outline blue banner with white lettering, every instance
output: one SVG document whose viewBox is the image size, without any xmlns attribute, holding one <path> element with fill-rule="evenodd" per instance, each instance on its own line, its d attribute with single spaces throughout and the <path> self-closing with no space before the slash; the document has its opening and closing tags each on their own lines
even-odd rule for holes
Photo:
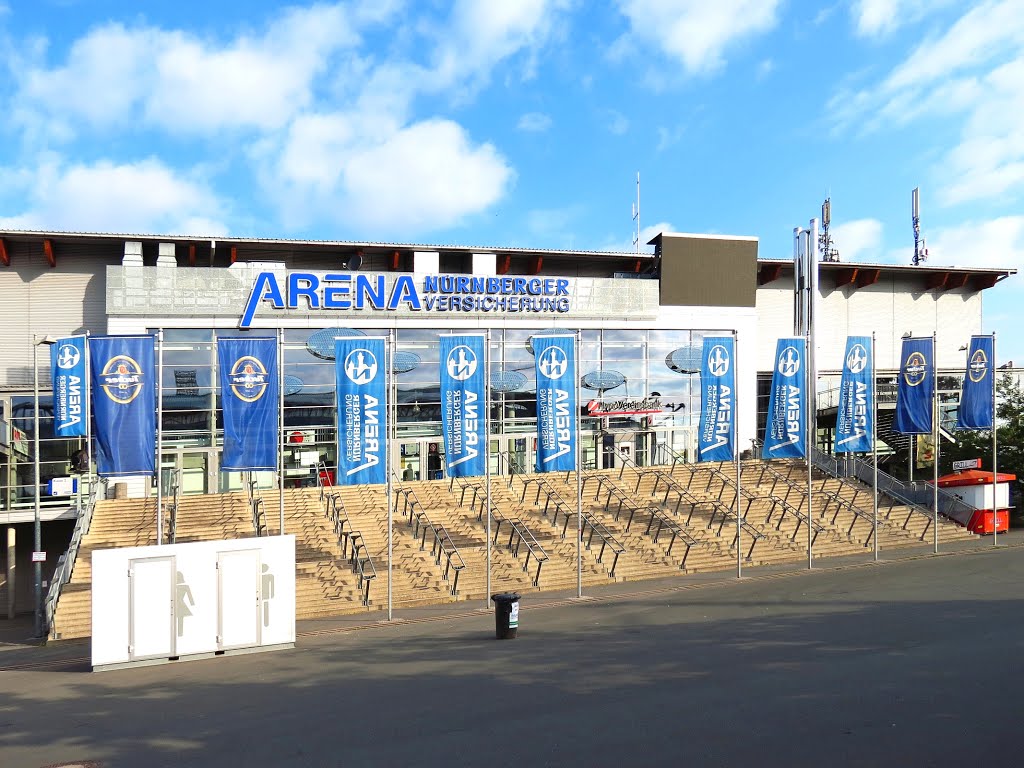
<svg viewBox="0 0 1024 768">
<path fill-rule="evenodd" d="M 991 429 L 994 421 L 994 338 L 990 336 L 973 336 L 970 343 L 957 424 L 958 429 Z"/>
<path fill-rule="evenodd" d="M 89 343 L 93 412 L 96 428 L 96 449 L 97 471 L 102 476 L 155 475 L 156 408 L 155 343 L 153 336 L 131 336 L 91 337 Z"/>
<path fill-rule="evenodd" d="M 387 394 L 387 362 L 385 358 L 385 339 L 378 337 L 352 337 L 335 339 L 338 424 L 338 454 L 337 485 L 382 484 L 386 482 Z"/>
<path fill-rule="evenodd" d="M 934 375 L 932 358 L 933 350 L 933 338 L 912 338 L 902 340 L 901 363 L 898 382 L 896 408 L 894 420 L 894 431 L 904 434 L 929 434 L 933 431 L 932 402 Z"/>
<path fill-rule="evenodd" d="M 536 472 L 575 470 L 577 420 L 578 416 L 575 363 L 575 335 L 534 335 L 531 340 L 535 355 L 535 368 L 537 387 L 537 430 Z"/>
<path fill-rule="evenodd" d="M 770 394 L 762 455 L 763 459 L 792 458 L 805 458 L 806 452 L 807 396 L 806 397 L 805 338 L 780 338 L 777 343 L 776 361 Z"/>
<path fill-rule="evenodd" d="M 85 336 L 75 336 L 60 339 L 50 348 L 54 415 L 54 431 L 56 437 L 67 437 L 86 436 L 88 419 L 87 344 Z"/>
<path fill-rule="evenodd" d="M 279 435 L 278 430 L 279 394 L 277 342 L 275 338 L 223 337 L 217 339 L 217 348 L 224 431 L 223 453 L 221 469 L 225 471 L 274 471 L 277 467 Z"/>
<path fill-rule="evenodd" d="M 735 454 L 735 390 L 734 337 L 707 337 L 703 338 L 702 360 L 700 376 L 701 392 L 701 407 L 698 442 L 698 461 L 725 461 L 733 459 Z"/>
<path fill-rule="evenodd" d="M 838 400 L 835 439 L 835 453 L 868 452 L 872 450 L 874 437 L 874 401 L 872 389 L 873 351 L 872 338 L 865 336 L 848 336 Z"/>
<path fill-rule="evenodd" d="M 448 474 L 452 477 L 480 476 L 486 473 L 486 422 L 485 339 L 482 334 L 452 336 L 444 335 L 440 337 L 440 387 L 442 426 Z"/>
</svg>

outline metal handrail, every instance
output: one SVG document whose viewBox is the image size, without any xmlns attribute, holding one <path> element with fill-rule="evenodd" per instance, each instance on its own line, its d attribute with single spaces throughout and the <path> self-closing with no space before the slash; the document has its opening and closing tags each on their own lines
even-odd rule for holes
<svg viewBox="0 0 1024 768">
<path fill-rule="evenodd" d="M 89 531 L 97 499 L 98 476 L 94 481 L 92 474 L 88 475 L 89 489 L 84 506 L 77 517 L 68 548 L 62 556 L 52 577 L 44 601 L 44 619 L 46 623 L 43 629 L 44 633 L 49 634 L 53 631 L 54 625 L 53 620 L 63 587 L 71 578 L 82 540 Z M 58 639 L 54 635 L 51 639 Z"/>
<path fill-rule="evenodd" d="M 497 546 L 500 529 L 503 522 L 507 522 L 511 529 L 506 547 L 514 558 L 519 558 L 520 546 L 525 544 L 527 550 L 522 571 L 528 572 L 531 556 L 537 564 L 537 570 L 532 582 L 533 586 L 539 586 L 540 575 L 543 564 L 548 561 L 549 557 L 533 533 L 519 517 L 508 517 L 492 505 L 491 514 L 495 521 L 494 542 Z"/>
<path fill-rule="evenodd" d="M 393 475 L 396 508 L 399 494 L 404 497 L 403 514 L 408 514 L 410 526 L 414 528 L 413 535 L 421 539 L 420 550 L 425 551 L 428 531 L 432 536 L 431 554 L 434 558 L 436 565 L 440 566 L 444 557 L 445 561 L 442 577 L 444 581 L 449 581 L 453 571 L 455 576 L 451 581 L 450 595 L 458 595 L 457 587 L 460 573 L 466 566 L 462 556 L 447 530 L 443 525 L 431 521 L 428 514 L 415 493 L 414 489 L 403 486 L 397 475 Z"/>
<path fill-rule="evenodd" d="M 377 577 L 377 572 L 360 531 L 355 530 L 340 494 L 326 492 L 330 485 L 321 486 L 320 501 L 326 501 L 325 514 L 334 526 L 334 530 L 341 545 L 342 556 L 346 557 L 351 543 L 351 555 L 349 560 L 358 576 L 361 601 L 364 606 L 370 606 L 369 594 L 371 583 Z"/>
<path fill-rule="evenodd" d="M 172 544 L 176 543 L 176 530 L 177 514 L 182 490 L 181 485 L 181 469 L 174 469 L 171 474 L 172 481 L 171 485 L 170 506 L 167 522 L 168 522 L 167 541 Z"/>
<path fill-rule="evenodd" d="M 781 508 L 782 512 L 775 527 L 777 531 L 781 531 L 781 525 L 787 513 L 793 515 L 798 521 L 790 540 L 795 541 L 802 523 L 808 525 L 812 532 L 811 547 L 815 543 L 819 534 L 826 529 L 821 525 L 813 520 L 813 516 L 804 512 L 799 508 L 779 497 L 772 495 L 768 498 L 772 502 L 765 520 L 765 525 L 770 524 L 776 508 Z"/>
</svg>

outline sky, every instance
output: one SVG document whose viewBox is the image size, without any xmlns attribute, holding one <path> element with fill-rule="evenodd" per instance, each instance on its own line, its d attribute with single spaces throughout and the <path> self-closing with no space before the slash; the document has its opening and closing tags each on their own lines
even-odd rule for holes
<svg viewBox="0 0 1024 768">
<path fill-rule="evenodd" d="M 0 229 L 316 239 L 504 247 L 632 250 L 639 173 L 641 244 L 660 231 L 757 235 L 761 258 L 791 258 L 793 229 L 820 215 L 822 200 L 831 198 L 832 235 L 842 260 L 909 264 L 913 253 L 911 190 L 920 186 L 921 226 L 932 265 L 1024 268 L 1024 0 L 840 0 L 831 4 L 778 0 L 454 0 L 360 0 L 282 6 L 261 0 L 135 5 L 107 0 L 0 0 Z M 1024 274 L 984 293 L 984 330 L 998 332 L 998 360 L 1024 364 L 1024 337 L 1016 327 L 1024 294 Z"/>
</svg>

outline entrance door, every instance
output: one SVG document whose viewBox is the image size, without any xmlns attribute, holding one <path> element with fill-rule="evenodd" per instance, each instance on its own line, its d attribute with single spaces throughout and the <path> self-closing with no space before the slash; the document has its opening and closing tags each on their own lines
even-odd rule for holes
<svg viewBox="0 0 1024 768">
<path fill-rule="evenodd" d="M 262 578 L 260 550 L 242 550 L 218 553 L 218 583 L 219 591 L 218 646 L 220 650 L 243 647 L 253 647 L 259 645 L 261 637 L 261 622 L 263 609 L 261 584 Z"/>
<path fill-rule="evenodd" d="M 405 440 L 399 441 L 399 456 L 393 459 L 397 468 L 397 475 L 403 480 L 408 481 L 444 479 L 446 475 L 446 466 L 443 439 L 438 437 Z"/>
<path fill-rule="evenodd" d="M 208 450 L 180 449 L 165 449 L 161 457 L 161 471 L 163 475 L 163 493 L 166 497 L 172 494 L 175 477 L 181 482 L 181 494 L 206 494 L 211 486 L 210 478 L 213 461 L 212 453 Z"/>
<path fill-rule="evenodd" d="M 162 657 L 167 658 L 175 655 L 175 602 L 177 582 L 174 557 L 160 557 L 129 560 L 130 598 L 129 657 L 133 660 Z"/>
</svg>

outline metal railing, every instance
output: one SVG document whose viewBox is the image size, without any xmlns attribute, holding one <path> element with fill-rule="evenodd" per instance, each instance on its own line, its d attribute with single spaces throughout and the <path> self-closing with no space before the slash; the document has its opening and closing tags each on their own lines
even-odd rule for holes
<svg viewBox="0 0 1024 768">
<path fill-rule="evenodd" d="M 54 617 L 63 587 L 71 579 L 83 537 L 89 532 L 97 499 L 98 477 L 88 475 L 89 491 L 77 517 L 68 548 L 61 557 L 53 574 L 44 599 L 44 618 L 45 622 L 44 632 L 49 635 L 54 629 Z M 57 639 L 55 635 L 51 639 Z"/>
<path fill-rule="evenodd" d="M 370 587 L 377 575 L 375 568 L 361 532 L 355 530 L 340 494 L 329 492 L 330 484 L 321 487 L 319 499 L 325 503 L 325 514 L 332 523 L 340 545 L 343 557 L 347 557 L 359 579 L 358 585 L 362 603 L 365 607 L 370 605 Z"/>
<path fill-rule="evenodd" d="M 246 482 L 246 489 L 249 509 L 254 532 L 257 537 L 265 536 L 268 532 L 266 519 L 265 504 L 258 486 L 258 481 L 254 478 L 255 473 L 249 472 L 249 478 Z"/>
<path fill-rule="evenodd" d="M 395 507 L 398 508 L 399 496 L 404 501 L 401 514 L 409 516 L 409 524 L 413 529 L 413 536 L 420 539 L 420 550 L 425 551 L 428 534 L 431 540 L 431 553 L 436 565 L 441 566 L 443 560 L 442 580 L 451 582 L 450 594 L 454 596 L 458 594 L 457 587 L 460 573 L 465 569 L 465 561 L 444 525 L 431 521 L 427 512 L 412 489 L 403 486 L 397 476 L 393 474 L 395 501 Z"/>
<path fill-rule="evenodd" d="M 170 500 L 167 518 L 167 539 L 168 543 L 172 544 L 176 543 L 176 531 L 177 515 L 182 491 L 181 484 L 181 469 L 174 469 L 171 474 Z"/>
</svg>

